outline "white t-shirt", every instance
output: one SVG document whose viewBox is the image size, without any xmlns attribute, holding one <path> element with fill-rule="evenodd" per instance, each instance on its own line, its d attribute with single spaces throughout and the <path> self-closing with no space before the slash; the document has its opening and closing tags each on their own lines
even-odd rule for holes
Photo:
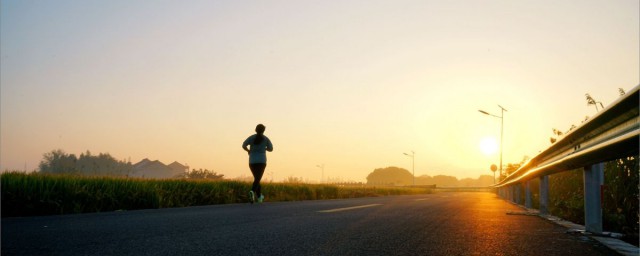
<svg viewBox="0 0 640 256">
<path fill-rule="evenodd" d="M 273 151 L 273 146 L 269 138 L 265 136 L 260 144 L 252 144 L 257 134 L 255 134 L 248 137 L 243 143 L 243 148 L 249 146 L 250 151 L 249 154 L 249 164 L 260 163 L 267 163 L 266 155 L 266 151 Z"/>
</svg>

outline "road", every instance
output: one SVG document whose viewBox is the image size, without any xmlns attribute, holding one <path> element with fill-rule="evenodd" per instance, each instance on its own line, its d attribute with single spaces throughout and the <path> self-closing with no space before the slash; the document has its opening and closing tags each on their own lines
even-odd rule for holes
<svg viewBox="0 0 640 256">
<path fill-rule="evenodd" d="M 536 216 L 506 215 L 507 211 L 520 211 L 520 208 L 498 198 L 493 193 L 473 192 L 447 192 L 426 195 L 367 198 L 336 200 L 220 205 L 182 208 L 115 212 L 90 214 L 2 219 L 2 255 L 381 255 L 615 255 L 616 253 L 586 237 L 565 233 L 566 229 Z"/>
</svg>

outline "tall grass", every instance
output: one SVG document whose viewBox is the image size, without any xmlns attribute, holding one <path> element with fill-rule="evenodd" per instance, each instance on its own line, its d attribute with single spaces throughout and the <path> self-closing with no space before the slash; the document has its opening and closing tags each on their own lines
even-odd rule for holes
<svg viewBox="0 0 640 256">
<path fill-rule="evenodd" d="M 2 217 L 49 215 L 144 209 L 150 209 L 247 202 L 247 192 L 251 188 L 251 183 L 235 181 L 213 181 L 176 179 L 158 180 L 131 178 L 103 177 L 91 177 L 67 175 L 28 174 L 17 172 L 7 172 L 0 176 L 1 185 Z M 266 183 L 261 187 L 268 201 L 283 201 L 333 199 L 376 196 L 431 193 L 425 188 L 386 188 L 363 186 L 342 187 L 329 185 Z"/>
</svg>

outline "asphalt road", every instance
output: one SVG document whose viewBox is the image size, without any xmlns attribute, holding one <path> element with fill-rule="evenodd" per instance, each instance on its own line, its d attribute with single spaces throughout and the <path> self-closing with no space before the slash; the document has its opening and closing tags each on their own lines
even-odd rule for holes
<svg viewBox="0 0 640 256">
<path fill-rule="evenodd" d="M 565 233 L 566 229 L 535 216 L 507 215 L 506 211 L 520 211 L 517 207 L 497 198 L 495 194 L 478 192 L 448 192 L 426 195 L 315 201 L 225 205 L 74 215 L 2 219 L 2 255 L 297 255 L 585 255 L 615 255 L 616 253 L 584 236 Z"/>
</svg>

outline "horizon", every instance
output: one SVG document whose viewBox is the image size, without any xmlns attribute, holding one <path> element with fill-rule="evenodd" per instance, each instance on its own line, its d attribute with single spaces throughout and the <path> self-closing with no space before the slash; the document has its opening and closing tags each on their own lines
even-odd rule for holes
<svg viewBox="0 0 640 256">
<path fill-rule="evenodd" d="M 214 172 L 217 174 L 223 174 L 225 179 L 230 180 L 253 179 L 252 175 L 242 174 L 240 176 L 230 177 L 221 172 L 204 168 L 193 168 L 185 163 L 175 160 L 167 162 L 156 159 L 143 158 L 143 159 L 136 161 L 132 161 L 129 159 L 120 160 L 108 152 L 98 152 L 98 155 L 103 154 L 109 155 L 119 162 L 130 164 L 132 166 L 142 163 L 146 160 L 150 162 L 158 162 L 164 166 L 168 166 L 175 163 L 185 166 L 189 172 L 196 170 L 206 170 Z M 427 177 L 432 178 L 436 176 L 443 176 L 454 177 L 459 181 L 467 179 L 479 180 L 483 176 L 493 177 L 493 175 L 485 174 L 481 174 L 477 177 L 459 177 L 443 174 L 438 174 L 430 175 L 425 174 L 421 175 L 416 175 L 415 178 L 422 178 Z M 364 181 L 349 180 L 345 180 L 339 176 L 337 177 L 325 177 L 324 183 L 357 182 L 363 182 Z M 299 178 L 305 181 L 305 183 L 323 183 L 322 181 L 311 178 L 298 177 L 294 176 L 287 177 L 280 178 L 281 181 L 274 181 L 277 182 L 284 182 L 289 178 Z M 10 170 L 8 169 L 0 170 L 0 173 L 11 172 L 18 172 L 29 173 L 40 172 L 39 168 L 34 168 L 30 170 L 24 169 L 18 169 Z M 55 149 L 58 150 L 62 150 L 64 153 L 78 157 L 87 153 L 94 155 L 94 153 L 87 151 L 78 154 L 67 152 L 61 149 Z M 372 174 L 376 169 L 397 168 L 411 172 L 403 167 L 393 166 L 378 167 L 371 171 Z M 366 183 L 366 178 L 365 176 L 364 183 Z M 273 179 L 269 177 L 272 183 Z"/>
</svg>

